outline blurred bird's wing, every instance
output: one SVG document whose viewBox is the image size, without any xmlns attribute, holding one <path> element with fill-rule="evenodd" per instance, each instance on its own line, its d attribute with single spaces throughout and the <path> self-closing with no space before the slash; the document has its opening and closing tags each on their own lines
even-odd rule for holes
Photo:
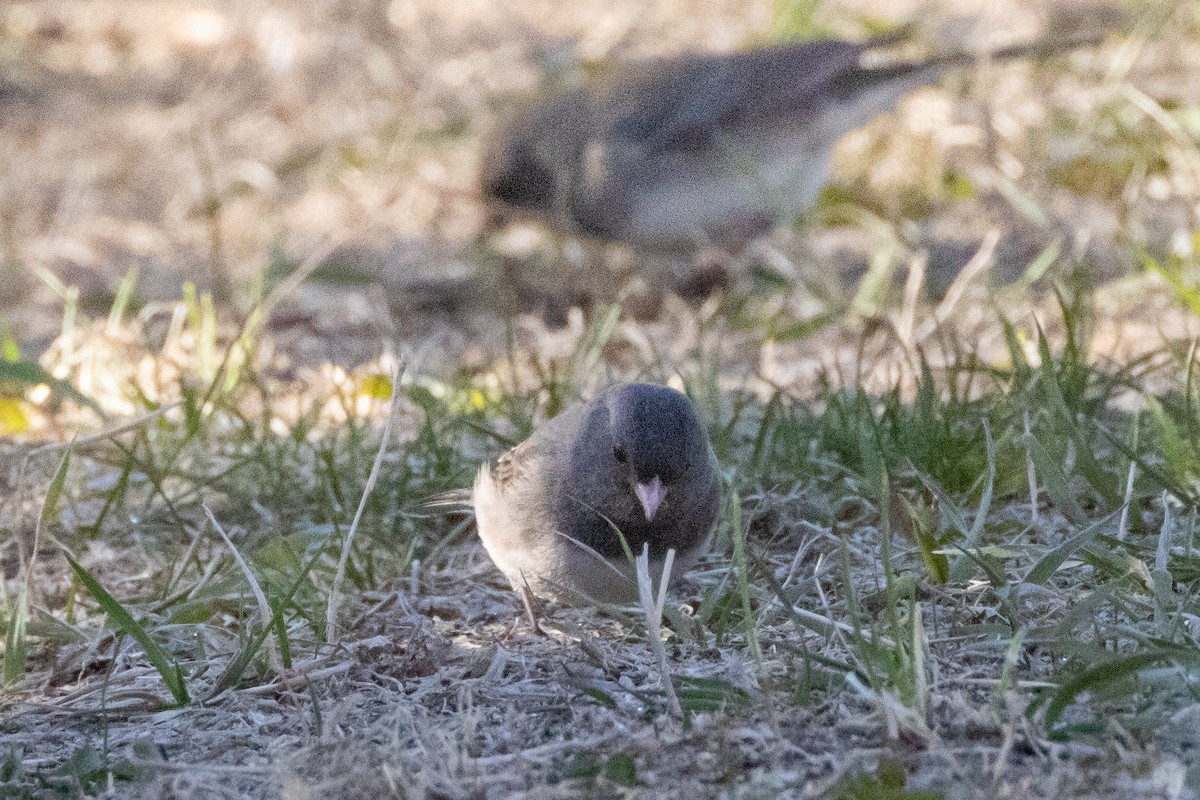
<svg viewBox="0 0 1200 800">
<path fill-rule="evenodd" d="M 651 149 L 685 149 L 702 147 L 728 123 L 753 124 L 756 120 L 782 116 L 809 117 L 821 112 L 834 79 L 850 70 L 858 69 L 862 53 L 874 44 L 827 40 L 784 45 L 739 54 L 693 56 L 630 67 L 628 80 L 614 82 L 621 87 L 608 98 L 617 117 L 609 128 L 612 135 L 625 141 L 639 143 Z M 647 97 L 657 97 L 657 103 L 644 102 Z"/>
<path fill-rule="evenodd" d="M 623 79 L 614 80 L 606 103 L 613 120 L 607 132 L 615 139 L 650 150 L 691 150 L 706 147 L 729 130 L 784 119 L 793 123 L 818 118 L 831 106 L 865 106 L 859 115 L 849 115 L 846 128 L 858 127 L 864 116 L 874 115 L 914 88 L 936 81 L 945 70 L 974 62 L 981 54 L 959 50 L 942 52 L 926 58 L 863 66 L 863 56 L 907 37 L 904 31 L 861 42 L 826 40 L 784 44 L 730 55 L 696 55 L 630 65 Z M 1048 56 L 1101 42 L 1104 35 L 1090 32 L 1005 47 L 986 54 L 993 60 Z"/>
</svg>

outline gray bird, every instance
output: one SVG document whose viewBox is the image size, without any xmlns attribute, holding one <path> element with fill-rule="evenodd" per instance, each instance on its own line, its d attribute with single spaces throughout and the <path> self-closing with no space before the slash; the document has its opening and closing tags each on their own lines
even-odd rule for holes
<svg viewBox="0 0 1200 800">
<path fill-rule="evenodd" d="M 484 197 L 500 215 L 534 216 L 565 232 L 657 250 L 692 250 L 713 245 L 735 250 L 811 204 L 829 177 L 832 150 L 839 139 L 889 108 L 911 90 L 938 82 L 946 69 L 972 62 L 975 55 L 958 52 L 911 61 L 869 67 L 863 60 L 901 37 L 892 36 L 861 42 L 827 40 L 785 44 L 732 54 L 695 54 L 629 63 L 598 82 L 568 89 L 518 113 L 493 139 L 485 154 L 481 180 Z M 1044 54 L 1095 43 L 1095 36 L 1010 47 L 989 54 L 994 60 Z"/>
<path fill-rule="evenodd" d="M 605 602 L 631 602 L 637 598 L 637 586 L 621 537 L 635 556 L 648 544 L 652 576 L 656 578 L 669 548 L 677 551 L 673 575 L 680 575 L 700 553 L 718 514 L 719 486 L 716 462 L 703 426 L 685 396 L 669 388 L 645 384 L 625 384 L 607 388 L 589 402 L 573 405 L 537 429 L 530 438 L 501 455 L 493 468 L 485 464 L 478 473 L 472 496 L 479 535 L 494 563 L 517 589 L 570 600 L 581 594 Z"/>
</svg>

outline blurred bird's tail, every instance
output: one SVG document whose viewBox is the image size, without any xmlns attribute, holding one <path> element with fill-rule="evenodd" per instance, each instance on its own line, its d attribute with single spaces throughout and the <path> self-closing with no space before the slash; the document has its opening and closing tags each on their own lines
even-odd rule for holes
<svg viewBox="0 0 1200 800">
<path fill-rule="evenodd" d="M 910 76 L 915 84 L 934 82 L 939 74 L 946 70 L 987 61 L 1006 61 L 1018 59 L 1044 59 L 1067 52 L 1097 46 L 1107 38 L 1107 31 L 1088 31 L 1064 36 L 1049 37 L 1032 42 L 1008 46 L 988 51 L 955 50 L 936 54 L 919 60 L 860 67 L 845 71 L 833 79 L 831 88 L 835 96 L 848 98 L 860 95 L 876 86 L 906 83 L 905 78 Z M 902 37 L 890 36 L 872 44 L 872 51 L 876 46 L 890 44 Z"/>
</svg>

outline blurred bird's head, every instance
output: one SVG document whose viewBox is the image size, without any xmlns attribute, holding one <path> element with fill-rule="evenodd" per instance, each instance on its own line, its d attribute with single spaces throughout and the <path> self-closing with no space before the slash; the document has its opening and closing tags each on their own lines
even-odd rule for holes
<svg viewBox="0 0 1200 800">
<path fill-rule="evenodd" d="M 573 182 L 578 180 L 577 167 L 581 150 L 590 135 L 592 111 L 588 93 L 581 89 L 570 89 L 523 107 L 513 114 L 491 138 L 484 155 L 480 179 L 481 192 L 490 214 L 498 220 L 508 220 L 515 217 L 535 218 L 561 229 L 569 229 L 571 225 L 565 209 Z"/>
<path fill-rule="evenodd" d="M 553 206 L 554 180 L 552 169 L 540 157 L 536 143 L 527 138 L 503 137 L 496 140 L 485 159 L 481 179 L 482 190 L 485 200 L 501 204 L 497 211 L 503 213 L 505 208 L 528 213 L 547 211 Z"/>
</svg>

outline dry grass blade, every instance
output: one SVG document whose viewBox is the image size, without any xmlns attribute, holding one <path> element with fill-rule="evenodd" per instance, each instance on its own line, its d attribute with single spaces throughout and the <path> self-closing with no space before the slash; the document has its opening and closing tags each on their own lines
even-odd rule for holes
<svg viewBox="0 0 1200 800">
<path fill-rule="evenodd" d="M 50 520 L 56 513 L 64 488 L 73 450 L 70 443 L 68 443 L 46 493 L 35 527 L 33 539 L 29 551 L 24 551 L 24 537 L 18 537 L 18 549 L 24 578 L 15 598 L 9 598 L 9 617 L 5 640 L 5 650 L 3 662 L 4 686 L 10 686 L 24 677 L 28 650 L 27 631 L 33 575 L 43 536 Z M 22 476 L 27 461 L 22 466 Z"/>
<path fill-rule="evenodd" d="M 245 578 L 257 602 L 260 616 L 260 624 L 265 625 L 269 624 L 271 617 L 271 610 L 266 597 L 257 579 L 239 551 L 206 503 L 201 505 L 210 523 L 229 549 Z"/>
<path fill-rule="evenodd" d="M 337 618 L 341 589 L 354 539 L 369 497 L 379 476 L 384 456 L 390 442 L 391 431 L 397 415 L 401 380 L 405 366 L 400 362 L 392 373 L 392 389 L 388 416 L 382 429 L 380 446 L 377 451 L 354 517 L 343 542 L 335 576 L 330 588 L 326 616 L 326 643 L 332 644 L 337 641 Z"/>
<path fill-rule="evenodd" d="M 665 558 L 656 596 L 649 569 L 649 544 L 643 546 L 643 552 L 635 559 L 639 598 L 645 619 L 647 643 L 657 660 L 662 689 L 667 699 L 671 713 L 677 718 L 682 718 L 682 709 L 673 683 L 662 638 L 661 622 L 663 615 L 671 572 L 676 552 L 673 548 L 668 550 Z"/>
<path fill-rule="evenodd" d="M 1200 665 L 1200 650 L 1193 648 L 1169 647 L 1160 647 L 1127 656 L 1116 656 L 1082 673 L 1061 685 L 1046 708 L 1044 724 L 1053 733 L 1062 733 L 1056 729 L 1063 712 L 1084 692 L 1101 690 L 1117 681 L 1134 677 L 1150 666 L 1161 663 L 1173 663 L 1193 669 Z"/>
<path fill-rule="evenodd" d="M 996 248 L 1000 241 L 1000 231 L 991 228 L 984 238 L 975 254 L 958 274 L 930 318 L 923 322 L 912 337 L 912 341 L 919 343 L 925 340 L 951 319 L 975 278 L 993 264 Z"/>
<path fill-rule="evenodd" d="M 31 450 L 26 457 L 30 459 L 46 453 L 59 451 L 69 447 L 76 452 L 84 452 L 98 445 L 103 444 L 118 436 L 141 428 L 179 407 L 180 403 L 177 401 L 165 404 L 153 410 L 99 433 L 78 437 L 66 443 L 53 443 L 44 445 Z"/>
</svg>

